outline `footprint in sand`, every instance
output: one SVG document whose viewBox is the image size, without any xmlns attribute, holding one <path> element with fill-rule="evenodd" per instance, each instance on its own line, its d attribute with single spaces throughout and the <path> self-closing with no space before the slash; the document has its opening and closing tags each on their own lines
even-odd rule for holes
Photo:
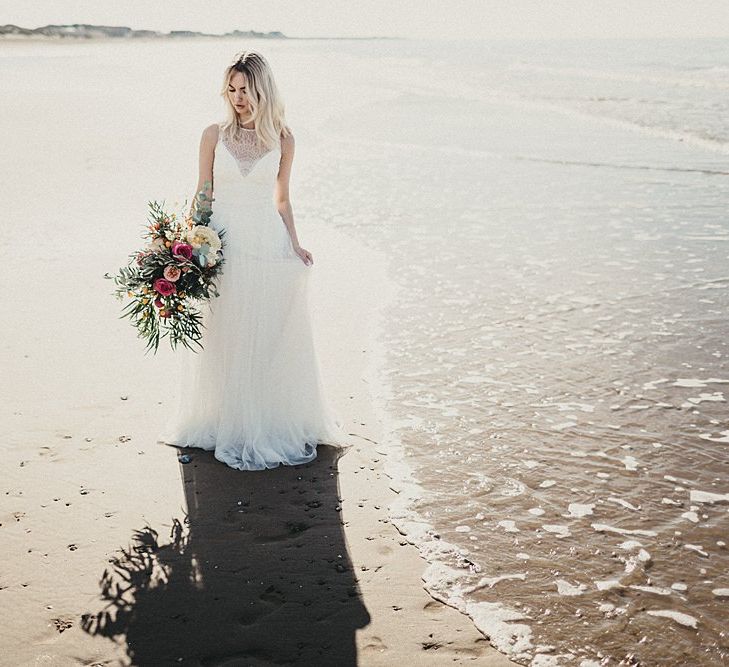
<svg viewBox="0 0 729 667">
<path fill-rule="evenodd" d="M 287 521 L 286 524 L 286 531 L 285 533 L 270 535 L 264 535 L 256 537 L 254 541 L 257 543 L 267 544 L 291 539 L 296 536 L 310 529 L 312 526 L 304 522 Z"/>
<path fill-rule="evenodd" d="M 445 605 L 440 602 L 435 600 L 431 600 L 424 605 L 423 610 L 429 613 L 443 613 Z"/>
<path fill-rule="evenodd" d="M 371 636 L 367 641 L 363 648 L 364 651 L 375 651 L 379 652 L 388 648 L 380 638 L 376 636 Z"/>
<path fill-rule="evenodd" d="M 276 589 L 273 585 L 270 585 L 259 598 L 261 600 L 278 606 L 282 604 L 286 601 L 284 594 L 280 590 Z"/>
<path fill-rule="evenodd" d="M 270 614 L 286 602 L 285 595 L 279 590 L 275 586 L 271 585 L 259 596 L 258 600 L 251 603 L 250 607 L 243 612 L 239 617 L 239 624 L 246 626 L 252 625 L 262 618 Z"/>
</svg>

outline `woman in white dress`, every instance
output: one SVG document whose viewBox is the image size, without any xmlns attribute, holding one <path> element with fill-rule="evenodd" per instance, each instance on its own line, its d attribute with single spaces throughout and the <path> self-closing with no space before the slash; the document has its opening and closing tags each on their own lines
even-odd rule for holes
<svg viewBox="0 0 729 667">
<path fill-rule="evenodd" d="M 179 401 L 158 440 L 167 444 L 212 450 L 218 460 L 243 471 L 306 463 L 316 458 L 318 443 L 346 449 L 345 433 L 326 400 L 313 338 L 308 299 L 309 274 L 313 269 L 313 254 L 299 245 L 288 190 L 294 152 L 294 136 L 285 122 L 284 107 L 267 60 L 258 52 L 243 50 L 225 70 L 222 92 L 228 114 L 228 120 L 205 127 L 200 144 L 198 189 L 212 199 L 211 227 L 225 230 L 224 262 L 218 285 L 220 296 L 207 303 L 203 310 L 203 351 L 180 350 Z"/>
</svg>

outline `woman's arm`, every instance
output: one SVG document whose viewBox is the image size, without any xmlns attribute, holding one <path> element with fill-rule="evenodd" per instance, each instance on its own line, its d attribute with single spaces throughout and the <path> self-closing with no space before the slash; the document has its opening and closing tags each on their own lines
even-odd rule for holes
<svg viewBox="0 0 729 667">
<path fill-rule="evenodd" d="M 202 134 L 199 147 L 199 175 L 196 195 L 202 191 L 208 198 L 202 202 L 204 207 L 210 207 L 213 194 L 213 165 L 215 149 L 217 142 L 219 129 L 216 123 L 205 128 Z"/>
<path fill-rule="evenodd" d="M 295 149 L 294 135 L 290 133 L 287 137 L 281 137 L 281 157 L 275 190 L 275 199 L 276 207 L 289 233 L 294 251 L 308 265 L 313 263 L 313 258 L 310 252 L 301 247 L 298 240 L 294 222 L 293 212 L 290 200 L 289 191 L 290 176 Z"/>
</svg>

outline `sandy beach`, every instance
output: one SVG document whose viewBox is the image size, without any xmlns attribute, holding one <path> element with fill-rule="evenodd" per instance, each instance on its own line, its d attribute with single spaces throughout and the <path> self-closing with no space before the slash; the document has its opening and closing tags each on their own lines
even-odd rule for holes
<svg viewBox="0 0 729 667">
<path fill-rule="evenodd" d="M 3 366 L 14 383 L 3 383 L 4 422 L 12 424 L 12 443 L 4 448 L 1 524 L 3 549 L 1 642 L 3 665 L 227 665 L 300 664 L 305 665 L 512 664 L 493 650 L 467 617 L 431 598 L 422 588 L 423 559 L 387 520 L 388 504 L 396 497 L 382 468 L 386 454 L 379 445 L 380 426 L 370 404 L 367 376 L 372 331 L 361 323 L 375 320 L 374 304 L 362 282 L 378 275 L 349 271 L 349 281 L 328 289 L 317 289 L 313 301 L 322 341 L 326 341 L 325 371 L 338 410 L 349 425 L 352 446 L 343 453 L 322 444 L 312 464 L 252 472 L 236 471 L 215 460 L 211 453 L 189 448 L 191 463 L 179 463 L 177 449 L 153 440 L 164 403 L 152 400 L 160 392 L 145 379 L 151 361 L 129 347 L 102 343 L 105 369 L 131 365 L 127 377 L 108 377 L 103 393 L 92 399 L 75 362 L 82 364 L 83 351 L 61 339 L 44 354 L 19 328 L 3 339 Z M 347 266 L 329 250 L 347 242 L 328 233 L 306 234 L 317 258 L 318 288 L 328 284 Z M 54 310 L 53 329 L 74 331 L 73 312 Z M 161 378 L 173 370 L 173 354 L 162 354 L 151 360 Z M 103 311 L 107 282 L 99 280 L 91 291 Z M 53 335 L 35 328 L 33 336 Z"/>
<path fill-rule="evenodd" d="M 726 391 L 728 386 L 726 177 L 729 134 L 725 81 L 729 58 L 725 40 L 683 40 L 388 41 L 266 40 L 297 140 L 291 197 L 299 238 L 314 255 L 311 306 L 327 394 L 347 427 L 350 448 L 342 456 L 325 445 L 311 465 L 246 474 L 226 467 L 201 450 L 187 450 L 189 464 L 156 439 L 179 390 L 174 352 L 146 356 L 103 274 L 115 271 L 138 245 L 150 199 L 175 207 L 194 190 L 201 130 L 221 117 L 217 85 L 222 64 L 243 45 L 236 39 L 168 42 L 19 43 L 0 46 L 0 84 L 6 106 L 0 178 L 6 186 L 3 315 L 0 326 L 2 445 L 0 523 L 0 665 L 120 664 L 507 664 L 507 659 L 537 667 L 632 664 L 712 666 L 726 661 L 729 582 Z"/>
</svg>

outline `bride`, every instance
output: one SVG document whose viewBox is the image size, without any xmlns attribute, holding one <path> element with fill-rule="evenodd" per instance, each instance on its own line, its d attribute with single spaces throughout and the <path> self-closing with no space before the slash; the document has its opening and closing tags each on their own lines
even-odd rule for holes
<svg viewBox="0 0 729 667">
<path fill-rule="evenodd" d="M 299 244 L 289 196 L 289 183 L 294 153 L 294 136 L 285 121 L 283 104 L 267 60 L 259 52 L 243 50 L 224 71 L 222 92 L 228 119 L 205 128 L 200 142 L 198 190 L 204 192 L 212 202 L 211 228 L 225 231 L 224 263 L 218 285 L 220 295 L 203 306 L 203 350 L 196 352 L 186 349 L 180 351 L 179 399 L 158 441 L 180 447 L 195 447 L 214 451 L 215 458 L 238 470 L 254 470 L 306 463 L 316 458 L 318 443 L 347 448 L 342 427 L 326 400 L 313 338 L 308 299 L 313 254 Z"/>
</svg>

